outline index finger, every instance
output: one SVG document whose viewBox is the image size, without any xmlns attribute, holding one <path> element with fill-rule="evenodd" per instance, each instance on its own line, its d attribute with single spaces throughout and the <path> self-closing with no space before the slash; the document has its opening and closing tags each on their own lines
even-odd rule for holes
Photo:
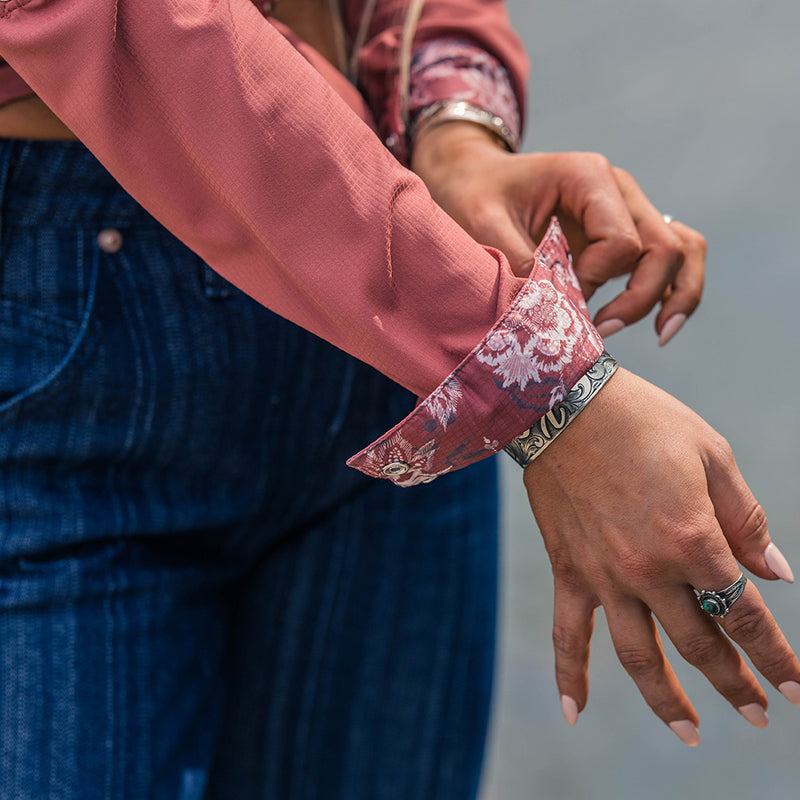
<svg viewBox="0 0 800 800">
<path fill-rule="evenodd" d="M 575 221 L 582 231 L 581 242 L 582 253 L 576 254 L 576 273 L 586 297 L 609 279 L 630 272 L 641 253 L 641 242 L 633 217 L 617 182 L 611 164 L 602 155 L 586 153 L 565 153 L 554 159 L 550 167 L 553 173 L 546 179 L 559 191 L 557 204 L 560 218 L 568 217 Z M 533 219 L 533 229 L 545 224 L 547 218 Z"/>
<path fill-rule="evenodd" d="M 614 174 L 642 241 L 642 253 L 632 269 L 632 273 L 625 290 L 598 312 L 595 317 L 598 323 L 604 320 L 620 320 L 627 325 L 642 319 L 662 300 L 668 287 L 672 286 L 684 265 L 685 251 L 683 240 L 650 201 L 632 177 L 623 170 L 614 167 Z M 686 308 L 687 316 L 693 309 Z M 677 299 L 681 300 L 683 295 L 679 294 Z"/>
</svg>

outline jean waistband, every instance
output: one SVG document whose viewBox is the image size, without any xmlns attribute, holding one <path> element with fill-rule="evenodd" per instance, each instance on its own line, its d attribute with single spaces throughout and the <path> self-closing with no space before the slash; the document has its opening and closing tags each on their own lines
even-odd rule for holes
<svg viewBox="0 0 800 800">
<path fill-rule="evenodd" d="M 31 225 L 70 226 L 82 224 L 96 224 L 120 226 L 135 224 L 158 224 L 116 181 L 92 154 L 79 142 L 0 139 L 0 206 L 3 220 L 18 225 Z"/>
</svg>

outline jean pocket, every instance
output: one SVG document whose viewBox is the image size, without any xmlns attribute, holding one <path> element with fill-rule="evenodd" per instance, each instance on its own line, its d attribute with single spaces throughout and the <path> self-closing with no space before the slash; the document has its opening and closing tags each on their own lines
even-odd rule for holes
<svg viewBox="0 0 800 800">
<path fill-rule="evenodd" d="M 68 243 L 50 251 L 49 259 L 28 240 L 29 258 L 20 258 L 16 251 L 7 249 L 2 264 L 2 281 L 0 285 L 0 412 L 3 416 L 57 384 L 74 362 L 84 342 L 91 323 L 98 269 L 97 251 L 85 237 L 74 233 L 67 238 Z M 27 266 L 28 273 L 21 272 Z"/>
</svg>

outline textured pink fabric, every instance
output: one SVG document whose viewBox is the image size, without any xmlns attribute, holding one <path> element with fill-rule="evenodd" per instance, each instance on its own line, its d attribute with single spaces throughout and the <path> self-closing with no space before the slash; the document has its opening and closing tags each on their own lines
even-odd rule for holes
<svg viewBox="0 0 800 800">
<path fill-rule="evenodd" d="M 456 37 L 476 44 L 476 61 L 469 65 L 470 71 L 477 72 L 482 69 L 481 59 L 496 57 L 510 74 L 517 102 L 521 105 L 524 101 L 527 61 L 521 44 L 509 27 L 502 0 L 427 0 L 415 36 L 417 48 L 434 39 Z M 358 56 L 358 84 L 365 87 L 374 105 L 376 117 L 382 119 L 382 135 L 384 139 L 400 141 L 405 133 L 405 127 L 399 115 L 397 53 L 407 0 L 377 0 L 365 44 Z M 0 104 L 32 94 L 30 86 L 14 72 L 12 67 L 0 59 Z M 351 43 L 356 40 L 367 0 L 339 0 Z M 488 99 L 492 94 L 492 81 L 484 81 L 478 91 L 481 97 L 463 98 L 505 117 L 504 110 Z M 446 91 L 465 91 L 469 82 L 474 86 L 478 76 L 474 74 L 466 78 L 450 77 L 461 85 L 447 87 Z M 429 103 L 452 98 L 429 86 L 426 91 Z M 19 4 L 18 0 L 0 4 L 0 17 Z M 292 35 L 293 43 L 302 51 L 310 49 Z M 265 5 L 258 0 L 251 0 L 258 9 Z M 412 86 L 419 83 L 412 78 Z"/>
<path fill-rule="evenodd" d="M 376 127 L 374 118 L 363 96 L 354 84 L 315 49 L 305 42 L 283 23 L 269 16 L 268 20 L 279 33 L 304 57 L 356 114 L 374 130 Z"/>
<path fill-rule="evenodd" d="M 0 54 L 148 210 L 225 277 L 266 306 L 365 361 L 424 398 L 463 362 L 458 374 L 477 376 L 463 383 L 464 427 L 503 444 L 527 427 L 561 397 L 557 388 L 544 403 L 536 380 L 510 392 L 491 361 L 481 360 L 497 341 L 487 335 L 525 286 L 500 254 L 480 247 L 432 202 L 423 184 L 387 152 L 371 129 L 248 0 L 165 0 L 145 5 L 138 0 L 14 0 L 0 5 Z M 569 387 L 587 370 L 599 352 L 586 316 L 584 324 L 562 334 L 573 343 L 572 358 L 559 361 L 546 386 Z M 467 27 L 483 25 L 490 39 L 504 30 L 502 6 L 495 2 L 430 2 L 432 13 L 455 13 L 463 5 Z M 434 435 L 413 419 L 397 430 L 419 451 Z M 448 427 L 448 436 L 473 441 L 457 417 Z M 525 356 L 532 358 L 539 339 L 532 333 L 525 342 Z M 498 413 L 512 395 L 519 414 Z M 433 36 L 437 29 L 429 17 L 422 31 Z M 449 454 L 447 465 L 467 463 Z"/>
</svg>

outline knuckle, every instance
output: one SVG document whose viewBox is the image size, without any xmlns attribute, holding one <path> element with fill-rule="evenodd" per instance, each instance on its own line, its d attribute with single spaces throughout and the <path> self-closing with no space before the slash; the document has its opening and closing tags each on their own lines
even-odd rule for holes
<svg viewBox="0 0 800 800">
<path fill-rule="evenodd" d="M 465 195 L 461 200 L 460 217 L 464 220 L 464 224 L 468 225 L 480 233 L 491 231 L 504 221 L 504 209 L 497 204 L 493 199 L 484 197 L 478 195 L 470 197 Z"/>
<path fill-rule="evenodd" d="M 707 251 L 707 240 L 703 235 L 696 231 L 692 230 L 690 237 L 691 248 L 701 257 L 705 258 Z"/>
<path fill-rule="evenodd" d="M 776 676 L 783 676 L 795 674 L 797 661 L 795 656 L 791 651 L 787 652 L 783 650 L 779 653 L 768 658 L 763 658 L 758 665 L 760 671 L 765 677 Z M 776 682 L 782 679 L 778 677 Z"/>
<path fill-rule="evenodd" d="M 715 431 L 710 436 L 707 449 L 712 461 L 719 463 L 726 466 L 735 467 L 735 461 L 732 449 L 726 438 Z"/>
<path fill-rule="evenodd" d="M 752 641 L 760 638 L 762 634 L 766 632 L 767 626 L 763 614 L 756 608 L 745 607 L 738 609 L 738 614 L 733 612 L 726 619 L 725 629 L 730 637 L 737 641 Z"/>
<path fill-rule="evenodd" d="M 585 639 L 566 626 L 561 624 L 556 623 L 553 627 L 552 638 L 556 656 L 569 662 L 583 658 L 586 652 L 587 647 Z"/>
<path fill-rule="evenodd" d="M 766 537 L 768 533 L 768 523 L 766 514 L 761 505 L 756 502 L 737 533 L 739 538 L 754 541 L 758 543 Z"/>
<path fill-rule="evenodd" d="M 625 184 L 629 186 L 632 184 L 636 186 L 636 182 L 630 172 L 619 166 L 610 166 L 619 184 Z"/>
<path fill-rule="evenodd" d="M 584 583 L 578 571 L 570 565 L 565 564 L 561 564 L 553 570 L 555 581 L 559 584 L 559 588 L 565 590 L 570 594 L 576 594 L 585 591 Z"/>
<path fill-rule="evenodd" d="M 620 577 L 624 576 L 629 586 L 641 596 L 660 584 L 663 580 L 664 564 L 654 554 L 638 552 L 619 553 L 615 559 L 620 566 Z"/>
<path fill-rule="evenodd" d="M 614 261 L 621 264 L 632 264 L 639 260 L 642 255 L 642 244 L 640 239 L 636 233 L 632 231 L 620 231 L 609 244 L 609 257 Z"/>
<path fill-rule="evenodd" d="M 678 649 L 685 660 L 700 669 L 711 666 L 719 661 L 720 657 L 720 649 L 719 642 L 713 638 L 708 636 L 704 636 L 693 639 L 681 644 Z"/>
<path fill-rule="evenodd" d="M 622 647 L 617 649 L 617 656 L 622 666 L 634 679 L 647 677 L 661 671 L 663 667 L 663 657 L 659 652 L 645 647 Z"/>
<path fill-rule="evenodd" d="M 584 590 L 584 585 L 580 574 L 571 558 L 560 548 L 548 548 L 548 552 L 550 559 L 555 583 L 560 589 L 564 589 L 571 593 L 578 592 Z"/>
<path fill-rule="evenodd" d="M 674 531 L 671 544 L 679 563 L 704 563 L 709 557 L 709 539 L 707 532 L 713 528 L 713 520 L 702 517 L 692 524 L 678 527 Z"/>
<path fill-rule="evenodd" d="M 673 235 L 669 235 L 653 246 L 652 251 L 656 257 L 669 265 L 673 271 L 677 271 L 683 264 L 687 255 L 686 249 L 682 241 L 677 237 Z"/>
<path fill-rule="evenodd" d="M 768 522 L 766 513 L 759 503 L 756 504 L 751 515 L 751 527 L 755 534 L 766 534 L 768 530 Z"/>
<path fill-rule="evenodd" d="M 587 168 L 590 167 L 597 171 L 611 173 L 613 168 L 607 157 L 600 153 L 594 152 L 583 153 Z"/>
</svg>

